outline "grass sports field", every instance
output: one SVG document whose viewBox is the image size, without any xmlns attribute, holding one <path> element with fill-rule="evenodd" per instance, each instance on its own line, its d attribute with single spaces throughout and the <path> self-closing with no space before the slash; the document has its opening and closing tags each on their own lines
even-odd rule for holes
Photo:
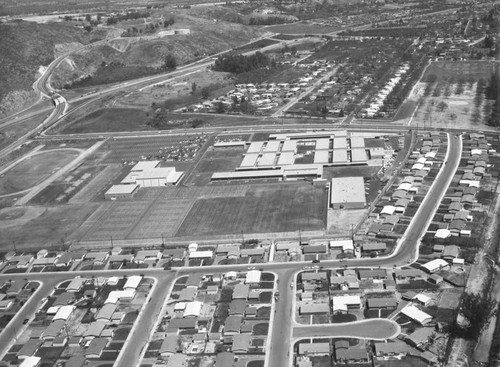
<svg viewBox="0 0 500 367">
<path fill-rule="evenodd" d="M 325 228 L 326 220 L 327 191 L 322 187 L 314 187 L 309 184 L 298 184 L 270 185 L 233 185 L 198 187 L 166 188 L 151 190 L 143 190 L 143 192 L 151 191 L 151 195 L 141 196 L 140 191 L 133 202 L 105 202 L 90 216 L 80 228 L 76 237 L 85 241 L 96 241 L 114 239 L 131 239 L 154 238 L 172 238 L 184 236 L 239 234 L 242 230 L 246 233 L 281 232 L 298 231 L 299 227 L 303 230 L 321 230 Z"/>
<path fill-rule="evenodd" d="M 34 186 L 42 181 L 74 159 L 78 156 L 78 152 L 73 150 L 58 150 L 56 151 L 50 151 L 35 155 L 22 161 L 5 173 L 0 178 L 0 195 L 13 193 L 28 189 Z"/>
<path fill-rule="evenodd" d="M 247 233 L 279 232 L 298 231 L 299 227 L 303 230 L 320 230 L 325 228 L 326 218 L 327 191 L 322 187 L 315 187 L 311 185 L 298 184 L 296 185 L 278 185 L 261 186 L 250 188 L 244 197 L 223 198 L 215 199 L 198 199 L 193 206 L 177 232 L 175 236 L 192 236 L 226 234 Z"/>
</svg>

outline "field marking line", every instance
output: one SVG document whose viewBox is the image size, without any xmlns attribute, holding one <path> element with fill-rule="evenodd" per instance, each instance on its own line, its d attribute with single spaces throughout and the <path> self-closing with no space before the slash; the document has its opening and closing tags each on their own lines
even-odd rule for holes
<svg viewBox="0 0 500 367">
<path fill-rule="evenodd" d="M 53 182 L 57 180 L 76 166 L 82 162 L 101 147 L 106 140 L 104 140 L 96 143 L 91 147 L 71 161 L 63 167 L 43 181 L 34 187 L 32 189 L 29 193 L 17 201 L 13 206 L 20 206 L 25 204 Z"/>
</svg>

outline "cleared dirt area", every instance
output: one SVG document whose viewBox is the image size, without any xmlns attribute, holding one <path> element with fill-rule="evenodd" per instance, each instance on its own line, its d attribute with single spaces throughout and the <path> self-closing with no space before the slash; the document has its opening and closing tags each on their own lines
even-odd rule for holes
<svg viewBox="0 0 500 367">
<path fill-rule="evenodd" d="M 149 108 L 152 103 L 162 103 L 169 100 L 172 105 L 182 105 L 191 103 L 195 103 L 201 99 L 201 90 L 206 87 L 214 90 L 220 90 L 219 94 L 225 93 L 231 88 L 233 83 L 229 73 L 207 71 L 191 73 L 145 88 L 139 90 L 128 94 L 117 101 L 117 105 L 132 106 L 143 108 Z"/>
<path fill-rule="evenodd" d="M 72 150 L 56 150 L 37 154 L 22 161 L 5 173 L 0 178 L 0 195 L 10 194 L 25 190 L 32 187 L 63 167 L 78 156 L 78 151 Z"/>
<path fill-rule="evenodd" d="M 297 231 L 300 227 L 303 230 L 321 230 L 325 228 L 326 222 L 326 209 L 327 191 L 322 187 L 314 187 L 310 185 L 295 185 L 265 186 L 251 188 L 244 197 L 212 199 L 200 199 L 196 201 L 186 218 L 177 232 L 175 236 L 217 235 L 215 234 L 246 233 L 281 232 Z"/>
</svg>

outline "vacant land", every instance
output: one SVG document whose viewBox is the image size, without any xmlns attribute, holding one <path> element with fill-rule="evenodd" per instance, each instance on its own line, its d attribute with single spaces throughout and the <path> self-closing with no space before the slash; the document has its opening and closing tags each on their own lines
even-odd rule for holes
<svg viewBox="0 0 500 367">
<path fill-rule="evenodd" d="M 127 131 L 146 130 L 151 129 L 145 124 L 147 117 L 146 112 L 142 110 L 131 108 L 112 108 L 110 109 L 102 109 L 91 113 L 63 129 L 60 133 L 67 134 L 73 134 L 93 132 L 112 132 Z"/>
<path fill-rule="evenodd" d="M 58 150 L 41 153 L 26 159 L 15 166 L 0 177 L 0 195 L 10 194 L 30 188 L 48 177 L 74 159 L 78 156 L 78 152 L 71 150 Z"/>
<path fill-rule="evenodd" d="M 209 91 L 209 96 L 217 96 L 227 93 L 232 87 L 232 79 L 229 73 L 208 71 L 192 72 L 172 78 L 167 81 L 129 93 L 118 100 L 117 105 L 149 109 L 154 102 L 157 105 L 152 109 L 162 106 L 173 109 L 200 102 L 202 95 L 202 90 Z"/>
<path fill-rule="evenodd" d="M 327 193 L 323 187 L 314 187 L 310 185 L 299 184 L 297 185 L 265 186 L 251 188 L 244 197 L 212 199 L 198 199 L 177 232 L 175 236 L 194 236 L 224 234 L 248 233 L 283 232 L 302 230 L 321 230 L 325 228 L 326 220 L 326 207 Z"/>
</svg>

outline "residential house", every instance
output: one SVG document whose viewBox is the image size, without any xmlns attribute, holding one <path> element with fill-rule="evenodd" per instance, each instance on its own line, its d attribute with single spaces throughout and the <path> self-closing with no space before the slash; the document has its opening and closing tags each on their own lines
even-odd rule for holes
<svg viewBox="0 0 500 367">
<path fill-rule="evenodd" d="M 400 360 L 406 356 L 408 352 L 408 346 L 404 342 L 398 341 L 393 342 L 379 343 L 380 342 L 375 343 L 375 355 L 378 360 L 387 360 L 396 359 Z"/>
<path fill-rule="evenodd" d="M 387 279 L 387 271 L 384 269 L 374 269 L 372 270 L 360 270 L 358 271 L 359 279 L 362 280 Z"/>
<path fill-rule="evenodd" d="M 398 304 L 398 301 L 394 298 L 384 297 L 382 298 L 371 298 L 367 300 L 367 305 L 368 309 L 396 309 Z"/>
<path fill-rule="evenodd" d="M 243 317 L 241 316 L 234 315 L 232 316 L 228 316 L 224 325 L 224 335 L 234 335 L 239 333 L 243 321 Z"/>
<path fill-rule="evenodd" d="M 87 348 L 84 353 L 85 357 L 89 358 L 90 359 L 96 359 L 101 357 L 102 353 L 107 345 L 108 343 L 108 339 L 104 338 L 94 338 L 92 340 Z"/>
<path fill-rule="evenodd" d="M 304 355 L 306 354 L 310 356 L 315 355 L 330 355 L 330 345 L 328 342 L 318 343 L 305 343 L 305 342 L 299 344 L 299 355 Z"/>
<path fill-rule="evenodd" d="M 233 337 L 233 341 L 231 351 L 236 354 L 244 354 L 248 353 L 248 351 L 251 345 L 251 342 L 252 338 L 250 334 L 238 334 Z"/>
<path fill-rule="evenodd" d="M 429 340 L 435 333 L 434 329 L 433 328 L 423 327 L 425 328 L 420 328 L 415 331 L 407 336 L 405 340 L 408 344 L 421 350 L 425 350 L 425 345 L 428 344 Z"/>
<path fill-rule="evenodd" d="M 326 303 L 307 303 L 309 304 L 305 304 L 301 305 L 299 310 L 301 315 L 314 314 L 318 314 L 329 313 L 330 309 L 329 305 Z"/>
</svg>

